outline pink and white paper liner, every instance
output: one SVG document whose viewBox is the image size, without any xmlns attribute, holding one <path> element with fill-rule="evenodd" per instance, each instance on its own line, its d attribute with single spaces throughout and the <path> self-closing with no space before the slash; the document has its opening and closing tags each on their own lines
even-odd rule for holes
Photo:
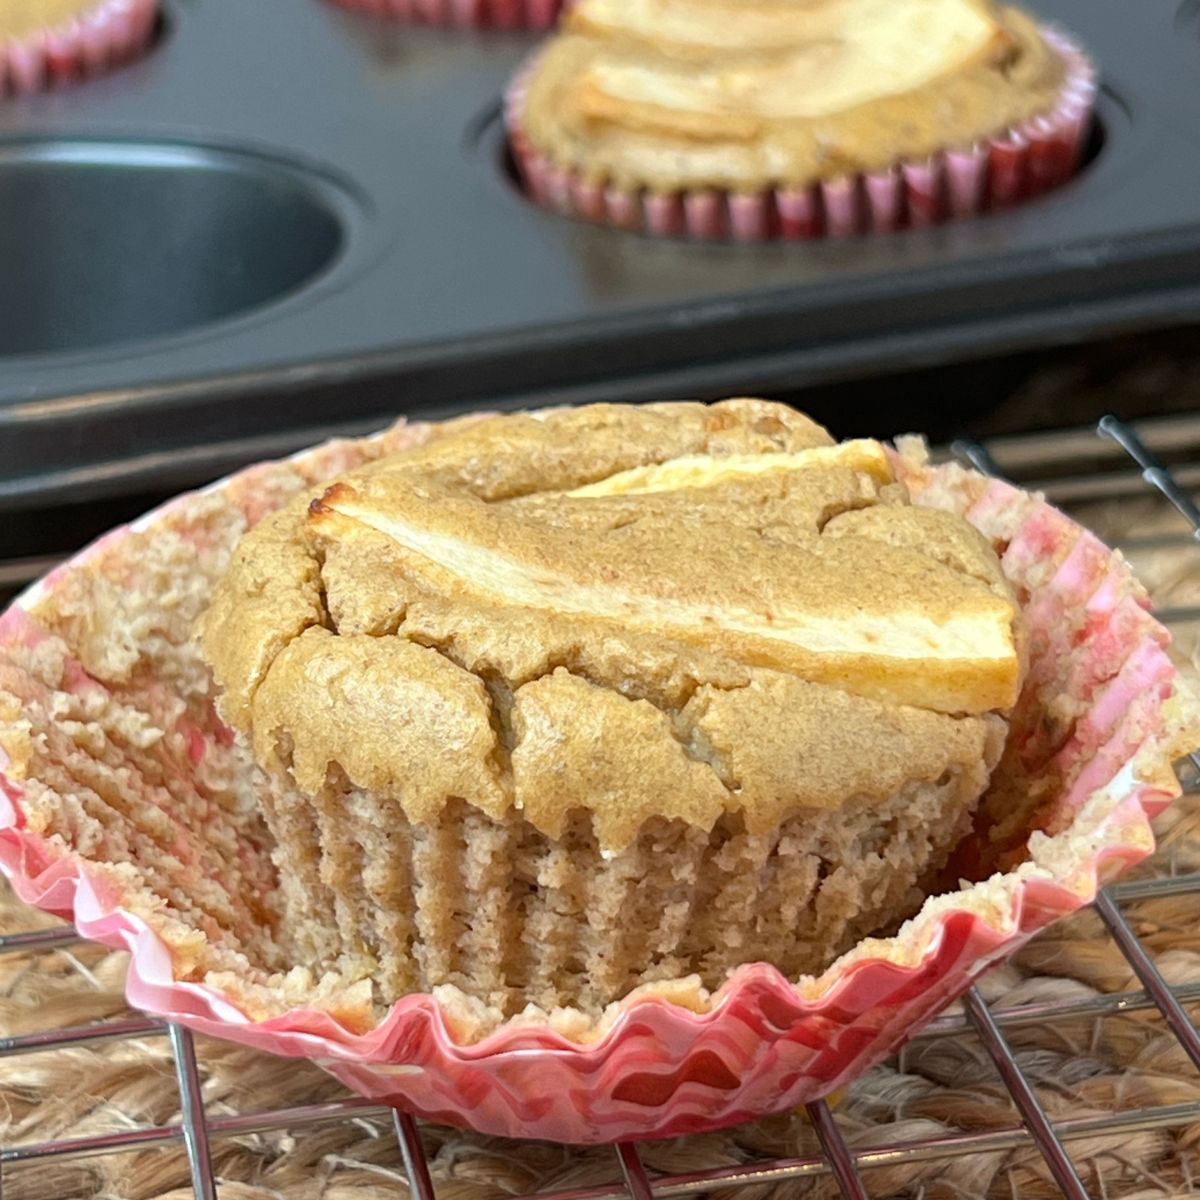
<svg viewBox="0 0 1200 1200">
<path fill-rule="evenodd" d="M 559 165 L 532 145 L 521 124 L 527 81 L 537 55 L 516 76 L 506 97 L 505 120 L 513 159 L 527 194 L 536 202 L 566 215 L 600 224 L 662 236 L 743 242 L 836 238 L 917 228 L 1006 208 L 1056 188 L 1071 178 L 1081 163 L 1092 121 L 1098 84 L 1091 60 L 1067 35 L 1046 27 L 1042 35 L 1066 62 L 1066 78 L 1057 104 L 1049 111 L 970 147 L 947 150 L 924 160 L 903 161 L 886 170 L 840 177 L 805 187 L 778 187 L 748 192 L 702 189 L 666 193 L 589 181 L 581 171 Z"/>
<path fill-rule="evenodd" d="M 353 12 L 400 21 L 407 21 L 432 25 L 480 29 L 516 30 L 544 30 L 552 28 L 564 4 L 564 0 L 331 0 L 335 5 Z"/>
<path fill-rule="evenodd" d="M 614 1006 L 585 1041 L 568 1039 L 543 1017 L 513 1019 L 474 1043 L 458 1042 L 442 996 L 406 996 L 368 1033 L 355 1032 L 317 1008 L 294 1008 L 266 1020 L 253 1020 L 219 987 L 176 980 L 171 951 L 157 929 L 124 907 L 112 881 L 78 854 L 34 835 L 23 822 L 20 780 L 6 777 L 0 754 L 0 867 L 24 901 L 72 919 L 85 936 L 132 952 L 126 990 L 131 1004 L 208 1034 L 275 1053 L 315 1060 L 356 1091 L 434 1120 L 508 1136 L 587 1144 L 713 1129 L 824 1097 L 886 1056 L 996 961 L 1012 953 L 1048 923 L 1089 903 L 1101 885 L 1154 849 L 1149 821 L 1178 791 L 1170 760 L 1200 739 L 1191 710 L 1186 737 L 1171 704 L 1181 686 L 1162 650 L 1166 634 L 1149 617 L 1119 621 L 1114 614 L 1144 597 L 1122 559 L 1039 499 L 956 468 L 924 468 L 896 460 L 920 503 L 958 510 L 993 540 L 1028 615 L 1058 612 L 1063 604 L 1087 606 L 1090 619 L 1069 638 L 1034 629 L 1031 671 L 1076 673 L 1085 710 L 1061 745 L 1038 750 L 1064 781 L 1044 827 L 1029 834 L 1023 860 L 1002 874 L 927 901 L 920 912 L 892 938 L 866 940 L 818 977 L 791 982 L 766 963 L 743 966 L 697 1012 L 648 987 Z M 0 620 L 0 664 L 7 644 L 50 636 L 38 623 L 37 609 L 75 566 L 119 561 L 129 530 L 118 530 L 30 590 Z M 255 521 L 282 501 L 276 482 L 293 466 L 285 462 L 251 468 L 208 490 Z M 350 442 L 298 455 L 308 479 L 332 477 L 356 461 Z M 162 528 L 194 502 L 186 496 L 137 523 L 138 530 Z M 79 667 L 80 686 L 98 686 Z"/>
<path fill-rule="evenodd" d="M 23 38 L 0 39 L 0 96 L 21 96 L 100 74 L 134 58 L 142 52 L 152 39 L 159 9 L 158 0 L 98 0 L 96 4 L 66 23 Z"/>
</svg>

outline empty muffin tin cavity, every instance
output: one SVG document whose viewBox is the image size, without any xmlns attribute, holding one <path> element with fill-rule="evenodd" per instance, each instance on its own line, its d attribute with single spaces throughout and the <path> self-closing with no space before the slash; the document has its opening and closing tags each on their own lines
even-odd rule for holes
<svg viewBox="0 0 1200 1200">
<path fill-rule="evenodd" d="M 336 260 L 345 240 L 344 221 L 325 181 L 282 163 L 239 152 L 165 143 L 113 141 L 43 141 L 0 146 L 0 280 L 0 356 L 35 355 L 75 351 L 163 336 L 200 327 L 278 300 L 316 278 Z"/>
</svg>

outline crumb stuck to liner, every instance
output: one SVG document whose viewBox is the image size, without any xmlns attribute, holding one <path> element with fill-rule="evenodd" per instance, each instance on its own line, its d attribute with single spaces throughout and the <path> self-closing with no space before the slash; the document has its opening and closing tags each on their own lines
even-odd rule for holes
<svg viewBox="0 0 1200 1200">
<path fill-rule="evenodd" d="M 23 96 L 100 75 L 138 57 L 148 46 L 153 38 L 159 11 L 158 0 L 99 0 L 95 5 L 66 23 L 26 36 L 0 41 L 0 96 Z"/>
<path fill-rule="evenodd" d="M 242 784 L 248 765 L 213 714 L 206 675 L 189 640 L 191 620 L 241 532 L 295 494 L 366 460 L 431 437 L 429 427 L 399 427 L 376 439 L 339 443 L 249 470 L 114 533 L 27 593 L 0 622 L 0 695 L 27 697 L 5 719 L 10 762 L 0 764 L 0 865 L 24 900 L 72 918 L 86 936 L 131 949 L 130 1002 L 219 1037 L 318 1061 L 352 1088 L 430 1118 L 504 1135 L 593 1143 L 709 1129 L 825 1096 L 885 1056 L 996 960 L 1011 953 L 1047 923 L 1088 903 L 1100 885 L 1153 849 L 1149 821 L 1179 790 L 1170 763 L 1194 744 L 1194 704 L 1163 653 L 1164 636 L 1122 560 L 1041 500 L 956 467 L 930 467 L 918 456 L 896 457 L 897 467 L 919 504 L 961 512 L 992 540 L 1032 624 L 1032 667 L 1015 717 L 1020 730 L 1000 771 L 1032 796 L 1017 829 L 997 820 L 1005 791 L 992 795 L 986 859 L 1009 863 L 981 881 L 932 899 L 891 938 L 867 938 L 820 975 L 791 982 L 765 963 L 742 966 L 712 994 L 693 977 L 647 984 L 600 1014 L 529 1010 L 507 1021 L 451 987 L 406 997 L 378 1016 L 353 980 L 270 972 L 272 917 L 248 903 L 264 886 L 262 832 Z M 35 784 L 22 776 L 22 739 L 65 738 L 56 753 L 73 788 L 103 790 L 128 807 L 129 835 L 165 848 L 198 883 L 193 894 L 162 897 L 136 868 L 87 861 L 104 855 L 83 812 L 74 815 L 73 845 L 47 830 Z M 97 621 L 97 603 L 139 592 L 158 599 L 142 609 L 135 629 Z M 1045 698 L 1067 687 L 1073 704 L 1053 728 L 1037 719 Z M 180 828 L 166 803 L 206 816 L 203 829 Z M 141 791 L 114 791 L 112 771 L 141 782 Z M 1061 626 L 1043 624 L 1059 611 L 1073 615 Z"/>
<path fill-rule="evenodd" d="M 552 28 L 562 8 L 562 0 L 329 0 L 334 4 L 346 10 L 363 15 L 402 22 L 486 30 L 546 30 Z"/>
<path fill-rule="evenodd" d="M 708 189 L 665 194 L 591 182 L 574 169 L 557 164 L 530 144 L 521 123 L 525 84 L 537 55 L 516 75 L 505 99 L 505 123 L 512 160 L 527 197 L 564 215 L 615 228 L 667 237 L 744 242 L 838 238 L 919 228 L 1005 209 L 1053 190 L 1073 178 L 1082 163 L 1092 127 L 1097 84 L 1094 66 L 1082 49 L 1061 30 L 1045 27 L 1041 34 L 1067 65 L 1061 96 L 1053 109 L 972 146 L 947 150 L 926 160 L 899 162 L 888 170 L 836 178 L 805 187 L 743 192 Z"/>
</svg>

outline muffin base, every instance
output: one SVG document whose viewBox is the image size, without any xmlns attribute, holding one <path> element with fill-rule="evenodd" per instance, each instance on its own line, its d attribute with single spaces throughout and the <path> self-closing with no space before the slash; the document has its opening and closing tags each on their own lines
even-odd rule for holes
<svg viewBox="0 0 1200 1200">
<path fill-rule="evenodd" d="M 84 935 L 132 951 L 128 990 L 131 1003 L 213 1035 L 280 1053 L 313 1058 L 362 1093 L 434 1119 L 510 1136 L 597 1143 L 713 1128 L 820 1098 L 881 1059 L 999 958 L 1014 951 L 1045 924 L 1088 903 L 1102 883 L 1153 849 L 1148 819 L 1179 792 L 1170 761 L 1196 744 L 1195 706 L 1162 655 L 1158 633 L 1101 618 L 1056 650 L 1067 673 L 1094 664 L 1097 682 L 1061 745 L 1022 765 L 1040 798 L 1025 828 L 993 846 L 986 821 L 977 836 L 986 854 L 1013 852 L 1015 866 L 926 902 L 893 937 L 864 939 L 817 976 L 793 978 L 762 962 L 740 967 L 713 993 L 695 975 L 647 982 L 600 1013 L 532 1007 L 512 1018 L 452 984 L 402 998 L 384 1014 L 373 1008 L 370 983 L 344 975 L 281 970 L 287 959 L 272 912 L 239 928 L 217 911 L 223 896 L 198 888 L 210 875 L 198 858 L 220 841 L 206 825 L 228 811 L 248 830 L 237 781 L 249 767 L 211 713 L 206 679 L 187 632 L 199 597 L 175 591 L 135 631 L 104 623 L 99 615 L 137 579 L 156 596 L 179 566 L 193 582 L 215 578 L 240 530 L 305 487 L 424 433 L 399 430 L 369 442 L 342 443 L 244 472 L 204 495 L 183 498 L 133 528 L 118 531 L 28 592 L 0 625 L 0 666 L 52 674 L 57 692 L 50 711 L 81 705 L 57 717 L 86 759 L 109 755 L 86 727 L 115 702 L 113 731 L 132 745 L 114 764 L 129 773 L 115 803 L 144 799 L 195 817 L 169 866 L 188 911 L 163 897 L 162 884 L 137 867 L 99 862 L 107 848 L 80 824 L 66 837 L 45 822 L 62 819 L 61 793 L 23 775 L 21 763 L 0 764 L 0 866 L 23 899 L 72 918 Z M 1000 491 L 975 474 L 900 459 L 899 467 L 922 502 L 969 513 L 988 530 L 1029 613 L 1051 604 L 1068 579 L 1103 611 L 1110 579 L 1135 596 L 1126 566 L 1110 551 L 1099 574 L 1077 573 L 1083 531 L 1033 497 Z M 246 885 L 214 881 L 231 893 L 251 889 L 262 855 L 251 853 L 241 872 Z M 1137 692 L 1136 661 L 1153 665 L 1154 686 Z M 24 711 L 39 735 L 47 721 L 30 703 Z M 1055 640 L 1033 638 L 1032 653 L 1039 662 Z M 145 828 L 158 846 L 179 830 Z"/>
<path fill-rule="evenodd" d="M 951 851 L 970 830 L 974 808 L 1002 746 L 1004 724 L 997 719 L 989 761 L 949 770 L 942 780 L 914 784 L 888 799 L 852 798 L 839 810 L 798 811 L 770 835 L 747 835 L 737 814 L 722 818 L 711 832 L 671 820 L 647 824 L 632 846 L 616 854 L 602 855 L 586 814 L 577 813 L 560 839 L 546 838 L 515 812 L 498 820 L 453 801 L 434 827 L 413 827 L 393 800 L 334 781 L 313 800 L 294 792 L 274 795 L 267 814 L 276 835 L 275 861 L 285 885 L 284 911 L 304 962 L 321 963 L 349 978 L 371 977 L 379 995 L 397 996 L 451 985 L 506 1019 L 531 1005 L 544 1011 L 573 1008 L 596 1017 L 612 1002 L 645 984 L 694 975 L 713 989 L 744 961 L 770 961 L 788 977 L 817 972 L 867 934 L 894 926 L 920 908 L 923 884 L 944 867 Z"/>
<path fill-rule="evenodd" d="M 98 0 L 95 7 L 64 25 L 43 31 L 31 37 L 0 41 L 0 96 L 21 96 L 104 73 L 138 56 L 149 44 L 153 36 L 159 9 L 158 0 Z"/>
<path fill-rule="evenodd" d="M 1067 73 L 1059 100 L 1050 111 L 971 146 L 947 150 L 924 160 L 900 160 L 889 169 L 830 179 L 803 188 L 777 187 L 742 192 L 712 188 L 665 193 L 646 188 L 636 189 L 590 181 L 582 171 L 557 164 L 532 145 L 521 124 L 527 81 L 537 55 L 517 74 L 506 96 L 505 121 L 513 160 L 526 194 L 535 202 L 565 215 L 604 225 L 658 236 L 743 242 L 837 238 L 917 228 L 1003 209 L 1053 190 L 1069 180 L 1081 165 L 1092 124 L 1097 85 L 1094 68 L 1086 54 L 1062 31 L 1044 27 L 1042 36 L 1063 58 Z"/>
</svg>

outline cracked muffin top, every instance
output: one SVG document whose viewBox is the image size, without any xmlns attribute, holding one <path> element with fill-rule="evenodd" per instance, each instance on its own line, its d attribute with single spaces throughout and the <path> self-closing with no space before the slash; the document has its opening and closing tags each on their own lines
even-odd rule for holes
<svg viewBox="0 0 1200 1200">
<path fill-rule="evenodd" d="M 1016 607 L 990 545 L 957 515 L 912 507 L 879 442 L 836 442 L 817 424 L 785 407 L 754 399 L 711 405 L 602 406 L 452 424 L 431 442 L 356 470 L 269 516 L 244 536 L 201 624 L 202 646 L 222 692 L 218 707 L 267 772 L 312 796 L 336 773 L 363 789 L 389 792 L 413 822 L 433 822 L 450 799 L 461 799 L 495 817 L 514 809 L 547 836 L 559 837 L 572 810 L 589 809 L 602 847 L 619 851 L 654 816 L 709 828 L 724 811 L 739 811 L 749 832 L 764 831 L 799 809 L 837 807 L 852 796 L 883 797 L 980 757 L 1021 684 Z"/>
<path fill-rule="evenodd" d="M 521 122 L 531 143 L 557 163 L 583 172 L 590 180 L 659 188 L 794 186 L 889 167 L 900 159 L 919 159 L 948 148 L 963 148 L 1053 107 L 1064 79 L 1064 63 L 1042 37 L 1035 22 L 1019 10 L 979 0 L 577 0 L 563 19 L 561 31 L 540 50 L 528 77 Z"/>
</svg>

